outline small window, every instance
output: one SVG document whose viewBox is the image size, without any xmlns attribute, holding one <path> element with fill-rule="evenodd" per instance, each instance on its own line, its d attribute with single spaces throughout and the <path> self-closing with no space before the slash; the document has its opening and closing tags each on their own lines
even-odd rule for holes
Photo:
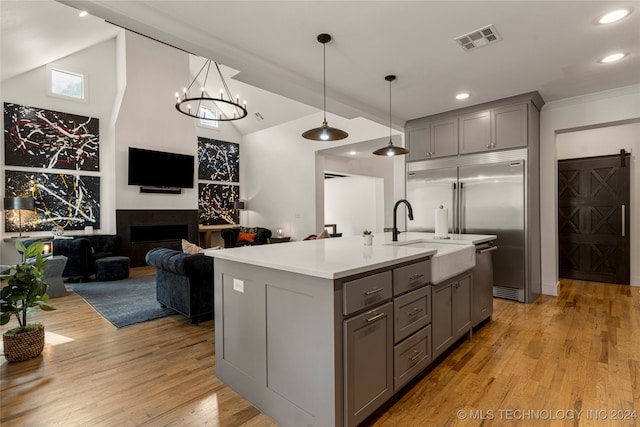
<svg viewBox="0 0 640 427">
<path fill-rule="evenodd" d="M 66 71 L 54 68 L 50 68 L 50 94 L 55 95 L 73 98 L 79 100 L 83 100 L 86 98 L 85 93 L 85 79 L 83 74 Z"/>
<path fill-rule="evenodd" d="M 213 120 L 199 119 L 198 124 L 202 126 L 209 127 L 218 128 L 218 121 L 216 120 L 218 116 L 217 110 L 208 107 L 200 106 L 199 111 L 199 116 L 204 117 L 208 119 L 212 119 Z"/>
</svg>

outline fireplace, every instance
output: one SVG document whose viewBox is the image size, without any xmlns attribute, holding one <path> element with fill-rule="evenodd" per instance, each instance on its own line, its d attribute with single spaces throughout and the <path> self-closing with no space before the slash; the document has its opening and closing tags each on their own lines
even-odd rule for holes
<svg viewBox="0 0 640 427">
<path fill-rule="evenodd" d="M 117 233 L 120 237 L 120 244 L 119 253 L 130 258 L 132 268 L 147 265 L 144 259 L 147 252 L 151 249 L 159 247 L 181 250 L 181 240 L 185 239 L 193 243 L 198 243 L 198 210 L 116 210 L 116 221 Z"/>
</svg>

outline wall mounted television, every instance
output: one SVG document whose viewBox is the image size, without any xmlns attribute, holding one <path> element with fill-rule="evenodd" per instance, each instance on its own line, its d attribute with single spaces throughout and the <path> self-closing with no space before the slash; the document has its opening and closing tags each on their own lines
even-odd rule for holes
<svg viewBox="0 0 640 427">
<path fill-rule="evenodd" d="M 151 189 L 169 189 L 194 188 L 194 165 L 195 157 L 191 155 L 180 154 L 129 147 L 128 180 L 128 185 L 139 185 L 144 192 L 144 188 Z"/>
</svg>

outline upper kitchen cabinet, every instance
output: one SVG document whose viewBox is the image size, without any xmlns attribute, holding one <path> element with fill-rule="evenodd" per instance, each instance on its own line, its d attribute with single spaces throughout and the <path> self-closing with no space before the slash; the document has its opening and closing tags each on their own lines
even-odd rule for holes
<svg viewBox="0 0 640 427">
<path fill-rule="evenodd" d="M 522 147 L 527 145 L 527 103 L 522 103 L 469 114 L 460 117 L 460 135 L 459 146 L 460 154 L 465 154 L 500 149 Z"/>
<path fill-rule="evenodd" d="M 427 123 L 419 127 L 407 130 L 406 132 L 409 150 L 408 160 L 412 161 L 456 155 L 458 154 L 458 117 L 453 117 Z"/>
<path fill-rule="evenodd" d="M 501 149 L 527 146 L 528 142 L 527 136 L 528 122 L 527 118 L 528 106 L 525 102 L 525 104 L 512 105 L 493 109 L 491 113 L 492 145 L 491 149 Z"/>
<path fill-rule="evenodd" d="M 452 156 L 516 148 L 527 147 L 534 141 L 537 146 L 539 112 L 544 102 L 537 91 L 512 97 L 407 121 L 405 131 L 410 152 L 406 161 L 415 161 L 426 160 L 438 157 Z"/>
<path fill-rule="evenodd" d="M 459 143 L 460 153 L 463 154 L 483 151 L 491 149 L 491 111 L 482 111 L 461 116 L 459 121 L 460 133 L 460 139 Z"/>
</svg>

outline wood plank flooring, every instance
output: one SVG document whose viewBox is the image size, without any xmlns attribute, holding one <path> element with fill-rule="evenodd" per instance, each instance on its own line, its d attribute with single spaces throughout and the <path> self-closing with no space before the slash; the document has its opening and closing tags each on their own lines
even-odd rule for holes
<svg viewBox="0 0 640 427">
<path fill-rule="evenodd" d="M 415 380 L 388 404 L 363 423 L 370 426 L 494 426 L 513 425 L 558 426 L 640 426 L 639 419 L 613 420 L 640 411 L 640 288 L 626 286 L 563 280 L 559 297 L 541 296 L 535 303 L 527 305 L 500 299 L 494 299 L 495 312 L 492 321 L 474 333 L 472 339 L 464 341 L 438 366 Z M 270 426 L 277 425 L 215 377 L 214 324 L 211 320 L 194 327 L 182 316 L 176 315 L 119 329 L 114 327 L 73 292 L 64 297 L 53 299 L 54 312 L 37 312 L 31 319 L 45 323 L 48 342 L 42 356 L 30 361 L 9 364 L 0 356 L 0 425 L 5 426 Z M 132 269 L 132 275 L 153 274 L 152 268 Z M 15 326 L 12 322 L 1 331 Z"/>
</svg>

